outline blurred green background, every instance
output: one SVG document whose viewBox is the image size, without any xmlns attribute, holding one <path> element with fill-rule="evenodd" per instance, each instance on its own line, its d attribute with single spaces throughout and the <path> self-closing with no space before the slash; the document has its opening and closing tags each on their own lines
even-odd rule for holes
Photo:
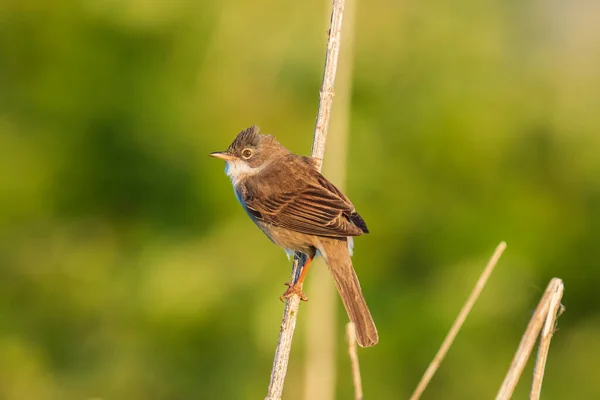
<svg viewBox="0 0 600 400">
<path fill-rule="evenodd" d="M 224 149 L 239 131 L 255 123 L 295 152 L 309 154 L 322 74 L 330 1 L 294 1 L 90 0 L 3 0 L 0 11 L 0 399 L 264 399 L 282 310 L 278 297 L 289 274 L 289 263 L 249 220 L 235 200 L 222 162 L 206 157 L 209 152 Z M 355 264 L 381 335 L 380 345 L 360 352 L 363 383 L 367 399 L 403 399 L 410 395 L 497 243 L 505 239 L 509 247 L 424 398 L 429 399 L 482 399 L 494 397 L 533 310 L 548 281 L 555 275 L 565 280 L 565 310 L 552 344 L 542 394 L 545 399 L 600 399 L 597 365 L 600 358 L 600 49 L 599 2 L 407 1 L 374 0 L 357 3 L 346 190 L 373 233 L 356 240 Z M 320 304 L 314 299 L 302 305 L 284 398 L 303 399 L 305 312 Z M 347 316 L 339 306 L 336 399 L 352 398 L 352 384 L 342 331 Z M 531 362 L 514 398 L 526 398 L 531 378 Z"/>
</svg>

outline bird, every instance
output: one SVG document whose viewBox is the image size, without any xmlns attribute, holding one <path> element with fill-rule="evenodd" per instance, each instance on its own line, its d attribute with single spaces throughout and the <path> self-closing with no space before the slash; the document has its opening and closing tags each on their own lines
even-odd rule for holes
<svg viewBox="0 0 600 400">
<path fill-rule="evenodd" d="M 303 300 L 308 300 L 300 288 L 312 261 L 318 255 L 322 256 L 328 266 L 349 318 L 356 325 L 356 340 L 361 347 L 374 346 L 378 341 L 378 332 L 362 292 L 360 284 L 352 263 L 353 237 L 360 236 L 369 232 L 366 224 L 351 202 L 341 191 L 319 172 L 316 159 L 295 154 L 279 143 L 274 136 L 262 134 L 258 126 L 254 125 L 241 131 L 225 151 L 214 152 L 209 155 L 226 161 L 226 172 L 232 183 L 236 197 L 250 218 L 272 242 L 284 249 L 288 256 L 295 255 L 306 259 L 298 281 L 286 283 L 288 288 L 282 296 L 282 300 L 296 294 Z"/>
</svg>

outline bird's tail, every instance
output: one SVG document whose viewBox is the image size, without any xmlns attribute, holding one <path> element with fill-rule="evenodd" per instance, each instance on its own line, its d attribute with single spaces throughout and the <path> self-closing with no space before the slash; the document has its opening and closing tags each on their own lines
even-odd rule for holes
<svg viewBox="0 0 600 400">
<path fill-rule="evenodd" d="M 321 240 L 321 243 L 323 248 L 321 252 L 325 259 L 328 265 L 349 318 L 355 324 L 357 341 L 360 346 L 367 347 L 377 344 L 378 340 L 378 333 L 363 295 L 358 278 L 353 267 L 346 241 L 331 239 Z"/>
</svg>

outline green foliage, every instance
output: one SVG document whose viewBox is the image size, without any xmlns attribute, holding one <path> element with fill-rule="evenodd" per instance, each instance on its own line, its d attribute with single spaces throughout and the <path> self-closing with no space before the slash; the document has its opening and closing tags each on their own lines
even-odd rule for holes
<svg viewBox="0 0 600 400">
<path fill-rule="evenodd" d="M 237 132 L 255 122 L 295 152 L 309 153 L 321 77 L 327 24 L 322 2 L 157 2 L 31 1 L 0 4 L 0 399 L 254 399 L 264 397 L 281 311 L 277 300 L 288 274 L 286 258 L 253 226 L 236 203 L 221 163 L 206 155 L 225 148 Z M 365 391 L 373 399 L 406 398 L 417 382 L 497 243 L 506 239 L 509 248 L 426 395 L 427 399 L 478 399 L 494 397 L 538 298 L 552 276 L 562 277 L 566 285 L 565 312 L 550 351 L 543 393 L 545 399 L 600 398 L 595 369 L 599 355 L 600 217 L 600 51 L 592 4 L 550 4 L 507 2 L 374 2 L 358 4 L 347 192 L 373 232 L 356 240 L 355 264 L 380 332 L 380 345 L 360 353 Z M 294 347 L 286 399 L 302 399 L 302 352 Z M 343 342 L 339 341 L 337 398 L 351 398 L 352 386 Z M 525 398 L 530 375 L 525 375 L 516 397 Z M 319 306 L 312 300 L 301 308 Z"/>
</svg>

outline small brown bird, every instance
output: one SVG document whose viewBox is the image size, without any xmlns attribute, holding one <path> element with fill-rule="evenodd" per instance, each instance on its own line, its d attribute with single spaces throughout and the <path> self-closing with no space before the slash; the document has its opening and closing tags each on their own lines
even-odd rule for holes
<svg viewBox="0 0 600 400">
<path fill-rule="evenodd" d="M 231 179 L 237 198 L 250 217 L 272 242 L 283 248 L 288 255 L 296 254 L 306 256 L 306 262 L 297 283 L 287 283 L 288 287 L 281 299 L 298 294 L 302 300 L 307 300 L 300 287 L 305 277 L 312 259 L 318 254 L 322 255 L 330 270 L 350 320 L 355 323 L 358 343 L 364 348 L 378 343 L 378 333 L 365 300 L 350 257 L 353 245 L 353 237 L 368 233 L 368 228 L 349 199 L 318 171 L 314 159 L 294 154 L 284 147 L 272 136 L 260 134 L 258 126 L 253 126 L 239 133 L 226 151 L 209 154 L 227 161 L 226 173 Z"/>
</svg>

